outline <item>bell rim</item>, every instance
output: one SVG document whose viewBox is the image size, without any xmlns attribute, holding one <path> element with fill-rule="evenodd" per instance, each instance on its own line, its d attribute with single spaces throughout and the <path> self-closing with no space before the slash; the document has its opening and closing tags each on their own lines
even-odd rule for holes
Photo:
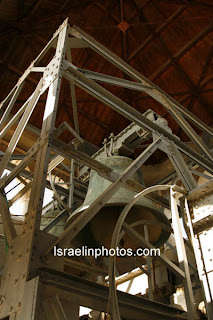
<svg viewBox="0 0 213 320">
<path fill-rule="evenodd" d="M 171 227 L 171 224 L 168 218 L 166 217 L 161 209 L 157 210 L 155 210 L 159 208 L 151 208 L 147 205 L 143 205 L 139 203 L 134 205 L 134 207 L 142 208 L 147 209 L 152 213 L 154 217 L 154 221 L 165 224 L 169 227 Z M 157 240 L 151 244 L 154 245 L 152 246 L 158 247 L 162 246 L 169 238 L 171 233 L 172 232 L 167 230 L 161 226 L 161 233 Z M 76 209 L 73 213 L 68 219 L 65 225 L 65 229 L 66 228 L 79 217 L 81 213 L 82 215 L 84 212 L 89 206 L 86 206 L 82 205 L 82 206 Z M 117 206 L 120 204 L 118 203 L 105 203 L 107 204 L 103 207 L 108 207 Z M 122 203 L 121 203 L 124 208 L 126 204 Z M 151 218 L 150 221 L 153 221 Z"/>
</svg>

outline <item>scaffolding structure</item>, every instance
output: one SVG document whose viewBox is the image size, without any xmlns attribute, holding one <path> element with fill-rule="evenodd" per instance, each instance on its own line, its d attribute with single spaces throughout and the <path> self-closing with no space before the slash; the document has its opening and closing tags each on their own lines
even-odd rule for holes
<svg viewBox="0 0 213 320">
<path fill-rule="evenodd" d="M 213 319 L 212 284 L 212 276 L 213 264 L 202 244 L 213 229 L 212 208 L 213 181 L 211 177 L 213 170 L 213 157 L 211 149 L 194 130 L 190 124 L 197 127 L 210 139 L 213 134 L 213 130 L 155 85 L 76 26 L 70 27 L 67 18 L 40 54 L 32 63 L 0 106 L 3 111 L 0 123 L 0 139 L 16 123 L 16 129 L 0 162 L 0 176 L 8 167 L 11 172 L 0 179 L 1 191 L 0 195 L 1 215 L 8 247 L 6 262 L 2 279 L 0 295 L 0 319 L 20 320 L 39 319 L 79 319 L 79 306 L 84 306 L 111 314 L 113 320 L 124 319 L 186 319 L 193 320 L 197 318 L 188 261 L 179 218 L 182 218 L 193 247 L 209 320 Z M 161 254 L 159 260 L 181 280 L 184 286 L 187 308 L 187 313 L 176 308 L 153 301 L 151 281 L 149 281 L 149 300 L 116 291 L 114 278 L 115 270 L 115 260 L 109 264 L 110 283 L 109 288 L 63 272 L 66 259 L 52 255 L 55 246 L 62 248 L 69 247 L 70 243 L 116 192 L 121 187 L 136 192 L 138 197 L 147 197 L 159 205 L 170 210 L 179 266 Z M 130 125 L 113 140 L 113 148 L 125 148 L 134 150 L 135 146 L 151 139 L 151 143 L 133 162 L 124 172 L 120 175 L 99 161 L 104 152 L 111 152 L 112 142 L 105 142 L 103 148 L 88 154 L 88 145 L 92 148 L 80 135 L 75 94 L 75 86 L 84 90 L 94 97 L 131 121 Z M 81 163 L 81 168 L 78 178 L 86 174 L 89 167 L 111 182 L 110 186 L 80 215 L 57 237 L 47 233 L 56 223 L 72 210 L 75 193 L 74 182 L 74 163 Z M 164 122 L 151 111 L 142 114 L 101 86 L 98 82 L 144 92 L 163 105 L 187 135 L 196 148 L 192 148 L 175 136 Z M 40 228 L 45 185 L 50 183 L 56 195 L 58 194 L 51 179 L 51 172 L 66 159 L 71 159 L 69 199 L 68 204 L 50 224 L 41 232 Z M 32 180 L 16 195 L 16 200 L 30 190 L 30 196 L 28 210 L 25 216 L 23 231 L 17 235 L 10 213 L 4 191 L 5 187 L 16 177 L 26 177 L 25 168 L 35 159 L 35 167 Z M 132 180 L 132 176 L 157 149 L 166 153 L 174 167 L 174 174 L 165 177 L 159 185 L 148 188 Z M 48 90 L 42 128 L 36 142 L 16 166 L 11 167 L 11 158 L 20 138 L 41 95 Z M 78 68 L 72 63 L 71 48 L 88 48 L 95 51 L 130 77 L 132 81 Z M 70 82 L 73 109 L 74 129 L 66 123 L 56 129 L 55 123 L 62 76 Z M 41 73 L 41 77 L 33 93 L 15 115 L 11 116 L 11 111 L 24 85 L 25 81 L 31 72 Z M 125 206 L 118 231 L 125 231 L 142 246 L 153 249 L 148 233 L 144 238 L 124 221 L 131 204 Z M 40 61 L 51 48 L 55 48 L 55 53 L 47 66 L 39 66 Z M 68 144 L 57 138 L 68 128 L 75 138 Z M 99 275 L 104 272 L 91 266 L 75 263 L 75 268 L 84 268 Z M 209 178 L 208 182 L 199 186 L 193 176 L 200 173 Z M 180 179 L 183 187 L 179 187 L 170 183 L 173 179 L 174 175 Z M 160 195 L 160 190 L 168 190 L 170 194 L 169 200 Z M 129 138 L 133 136 L 137 138 L 132 145 Z M 116 236 L 112 244 L 116 247 Z M 148 269 L 149 280 L 151 275 Z M 204 171 L 211 175 L 202 173 Z"/>
</svg>

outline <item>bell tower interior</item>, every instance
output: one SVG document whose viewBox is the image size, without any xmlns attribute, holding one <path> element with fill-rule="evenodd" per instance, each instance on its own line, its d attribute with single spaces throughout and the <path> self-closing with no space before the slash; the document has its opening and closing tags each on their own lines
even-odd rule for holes
<svg viewBox="0 0 213 320">
<path fill-rule="evenodd" d="M 112 1 L 96 3 L 92 1 L 40 1 L 33 3 L 24 1 L 14 2 L 2 0 L 0 4 L 9 22 L 0 14 L 3 23 L 0 33 L 1 100 L 0 111 L 0 320 L 97 320 L 186 319 L 190 320 L 213 319 L 213 262 L 212 258 L 213 212 L 212 93 L 212 18 L 213 6 L 207 1 L 140 1 L 120 1 L 113 7 Z M 19 70 L 11 64 L 13 53 L 23 67 Z M 182 29 L 184 22 L 190 35 L 189 44 L 180 46 L 188 36 Z M 13 21 L 14 9 L 19 11 L 17 22 Z M 58 28 L 49 32 L 48 21 Z M 25 46 L 18 42 L 17 27 Z M 139 40 L 145 33 L 150 34 L 138 45 Z M 34 39 L 42 44 L 42 49 L 35 46 Z M 88 26 L 92 15 L 94 28 Z M 28 30 L 31 18 L 35 26 Z M 48 36 L 48 41 L 42 38 L 42 31 Z M 114 21 L 110 30 L 107 22 Z M 193 37 L 190 25 L 196 31 Z M 10 76 L 10 72 L 15 72 L 17 77 Z M 109 32 L 105 39 L 105 28 Z M 99 30 L 100 38 L 94 33 Z M 69 5 L 72 11 L 69 16 Z"/>
</svg>

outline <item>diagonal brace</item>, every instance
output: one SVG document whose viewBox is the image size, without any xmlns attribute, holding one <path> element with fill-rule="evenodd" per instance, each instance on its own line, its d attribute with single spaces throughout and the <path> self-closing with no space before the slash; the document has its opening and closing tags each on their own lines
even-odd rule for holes
<svg viewBox="0 0 213 320">
<path fill-rule="evenodd" d="M 17 236 L 16 231 L 13 224 L 8 207 L 6 199 L 6 198 L 0 191 L 0 199 L 1 215 L 4 229 L 6 236 L 7 241 L 9 245 L 10 247 L 12 243 L 14 238 Z"/>
<path fill-rule="evenodd" d="M 77 217 L 73 223 L 69 225 L 65 231 L 60 236 L 49 248 L 44 255 L 49 254 L 54 246 L 58 245 L 63 247 L 67 244 L 71 242 L 72 240 L 86 225 L 98 212 L 106 203 L 120 187 L 124 185 L 127 180 L 135 173 L 150 156 L 156 149 L 159 142 L 160 138 L 159 138 L 150 145 L 147 149 L 142 152 L 136 160 L 134 160 L 132 164 L 120 175 L 118 179 L 107 188 L 81 215 Z"/>
</svg>

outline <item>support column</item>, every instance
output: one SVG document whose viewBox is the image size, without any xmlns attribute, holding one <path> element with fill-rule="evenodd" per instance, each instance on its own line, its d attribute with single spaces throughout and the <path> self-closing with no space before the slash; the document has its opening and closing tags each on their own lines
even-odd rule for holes
<svg viewBox="0 0 213 320">
<path fill-rule="evenodd" d="M 187 257 L 181 228 L 177 203 L 177 193 L 171 187 L 170 192 L 171 209 L 172 219 L 172 224 L 174 232 L 175 239 L 178 259 L 180 268 L 182 269 L 185 274 L 185 277 L 183 282 L 184 284 L 184 289 L 187 307 L 187 311 L 188 317 L 189 320 L 196 320 L 198 319 L 195 308 L 195 305 L 193 293 L 192 286 L 189 269 Z"/>
<path fill-rule="evenodd" d="M 202 261 L 201 256 L 200 258 L 201 253 L 199 250 L 199 242 L 197 238 L 196 239 L 194 233 L 193 229 L 192 222 L 189 209 L 187 200 L 185 198 L 185 206 L 188 223 L 189 228 L 193 247 L 196 261 L 199 278 L 200 280 L 204 295 L 205 303 L 208 319 L 209 320 L 213 319 L 213 304 L 210 289 L 208 285 L 208 280 L 203 269 L 204 267 L 201 262 Z"/>
<path fill-rule="evenodd" d="M 62 73 L 63 63 L 65 55 L 67 35 L 68 33 L 68 22 L 66 19 L 59 29 L 59 33 L 55 56 L 51 61 L 45 70 L 44 75 L 45 82 L 44 87 L 49 87 L 47 100 L 43 120 L 40 138 L 37 142 L 38 149 L 36 150 L 37 154 L 35 167 L 29 204 L 25 219 L 23 233 L 17 236 L 12 242 L 9 248 L 6 261 L 4 274 L 2 278 L 1 289 L 0 312 L 0 319 L 16 313 L 16 318 L 22 320 L 35 320 L 40 319 L 38 315 L 31 314 L 30 318 L 25 316 L 20 318 L 18 317 L 22 311 L 22 304 L 24 297 L 26 285 L 40 266 L 43 264 L 39 257 L 42 251 L 53 241 L 51 236 L 40 231 L 40 224 L 44 191 L 45 190 L 47 170 L 49 162 L 49 158 L 51 146 L 51 138 L 54 130 Z M 32 153 L 28 154 L 25 158 L 32 160 L 33 148 Z M 57 268 L 57 262 L 53 265 Z M 60 260 L 58 266 L 62 263 Z"/>
</svg>

